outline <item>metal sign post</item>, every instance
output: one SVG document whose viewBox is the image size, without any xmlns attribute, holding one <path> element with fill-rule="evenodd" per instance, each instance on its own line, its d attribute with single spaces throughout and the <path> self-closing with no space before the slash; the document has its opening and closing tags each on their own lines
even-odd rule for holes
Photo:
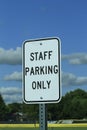
<svg viewBox="0 0 87 130">
<path fill-rule="evenodd" d="M 47 113 L 46 106 L 45 104 L 39 104 L 39 123 L 40 127 L 39 125 L 40 130 L 47 130 L 47 116 L 46 111 Z"/>
</svg>

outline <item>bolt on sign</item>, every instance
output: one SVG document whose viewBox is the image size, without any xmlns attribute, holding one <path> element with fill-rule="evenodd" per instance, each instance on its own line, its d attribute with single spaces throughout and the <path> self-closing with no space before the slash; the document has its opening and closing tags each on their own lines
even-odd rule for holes
<svg viewBox="0 0 87 130">
<path fill-rule="evenodd" d="M 25 103 L 29 104 L 33 104 L 50 103 L 56 103 L 60 101 L 61 95 L 61 47 L 59 38 L 48 38 L 44 39 L 40 39 L 25 41 L 23 44 L 23 98 Z"/>
</svg>

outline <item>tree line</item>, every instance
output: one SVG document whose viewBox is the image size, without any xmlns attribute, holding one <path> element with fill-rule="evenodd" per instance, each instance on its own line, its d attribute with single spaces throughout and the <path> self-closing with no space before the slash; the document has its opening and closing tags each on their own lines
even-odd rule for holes
<svg viewBox="0 0 87 130">
<path fill-rule="evenodd" d="M 48 120 L 53 120 L 70 119 L 80 119 L 87 118 L 87 92 L 83 90 L 79 89 L 75 89 L 77 90 L 71 91 L 69 92 L 64 95 L 59 103 L 55 104 L 48 104 L 46 105 L 47 111 L 47 116 Z M 0 96 L 0 121 L 23 121 L 21 122 L 26 121 L 26 122 L 37 121 L 38 123 L 39 117 L 39 105 L 29 105 L 22 103 L 17 103 L 5 104 L 5 103 L 1 95 Z"/>
</svg>

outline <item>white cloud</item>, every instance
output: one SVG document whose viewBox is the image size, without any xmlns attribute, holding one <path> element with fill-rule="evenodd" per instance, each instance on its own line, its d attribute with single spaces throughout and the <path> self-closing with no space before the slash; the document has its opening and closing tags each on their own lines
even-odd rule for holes
<svg viewBox="0 0 87 130">
<path fill-rule="evenodd" d="M 16 50 L 12 49 L 6 50 L 2 48 L 0 48 L 0 64 L 4 64 L 17 65 L 21 65 L 22 63 L 22 51 L 21 47 L 17 47 Z M 66 55 L 62 55 L 62 60 L 68 60 L 70 64 L 87 64 L 87 53 L 72 53 L 74 54 Z"/>
<path fill-rule="evenodd" d="M 4 78 L 4 80 L 11 81 L 22 81 L 22 73 L 20 72 L 15 72 L 9 75 L 6 75 Z"/>
<path fill-rule="evenodd" d="M 73 53 L 75 54 L 66 55 L 62 55 L 62 60 L 68 60 L 70 64 L 87 64 L 87 53 Z"/>
<path fill-rule="evenodd" d="M 0 92 L 3 94 L 9 94 L 13 95 L 14 94 L 18 94 L 22 92 L 23 91 L 19 88 L 21 87 L 0 87 Z"/>
<path fill-rule="evenodd" d="M 87 77 L 78 77 L 75 75 L 71 73 L 66 73 L 62 72 L 62 84 L 64 87 L 77 86 L 82 86 L 87 85 Z"/>
<path fill-rule="evenodd" d="M 62 72 L 62 85 L 64 86 L 68 86 L 66 87 L 71 86 L 76 86 L 81 85 L 79 86 L 86 85 L 87 85 L 87 77 L 78 77 L 72 73 L 68 73 Z M 6 75 L 4 78 L 4 80 L 15 81 L 22 81 L 22 73 L 20 72 L 15 72 L 9 75 Z"/>
<path fill-rule="evenodd" d="M 7 103 L 18 102 L 22 102 L 22 88 L 18 87 L 0 87 L 0 92 L 3 97 L 4 101 Z M 65 87 L 70 87 L 68 88 L 73 87 L 78 87 L 76 86 L 80 87 L 86 85 L 87 85 L 87 77 L 79 77 L 71 73 L 68 73 L 62 72 L 62 86 Z M 15 81 L 21 80 L 21 72 L 14 72 L 13 74 L 9 75 L 7 76 L 9 77 L 5 77 L 6 79 L 4 80 L 17 80 Z"/>
<path fill-rule="evenodd" d="M 2 48 L 0 48 L 0 64 L 4 64 L 17 65 L 19 64 L 20 66 L 22 63 L 22 51 L 21 47 L 17 47 L 16 50 L 11 49 L 7 50 L 6 50 Z"/>
<path fill-rule="evenodd" d="M 18 102 L 22 102 L 22 89 L 18 87 L 0 87 L 0 92 L 3 98 L 6 103 Z"/>
</svg>

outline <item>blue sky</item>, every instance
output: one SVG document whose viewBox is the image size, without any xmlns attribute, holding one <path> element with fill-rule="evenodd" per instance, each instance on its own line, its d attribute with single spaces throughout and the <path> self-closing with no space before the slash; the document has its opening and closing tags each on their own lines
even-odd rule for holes
<svg viewBox="0 0 87 130">
<path fill-rule="evenodd" d="M 67 92 L 79 88 L 83 89 L 87 91 L 87 0 L 34 0 L 0 0 L 0 92 L 2 95 L 6 103 L 17 102 L 21 102 L 22 100 L 22 61 L 22 45 L 25 40 L 30 39 L 35 39 L 49 37 L 58 37 L 61 39 L 62 47 L 61 46 L 62 52 L 62 86 L 62 91 L 63 95 Z"/>
</svg>

